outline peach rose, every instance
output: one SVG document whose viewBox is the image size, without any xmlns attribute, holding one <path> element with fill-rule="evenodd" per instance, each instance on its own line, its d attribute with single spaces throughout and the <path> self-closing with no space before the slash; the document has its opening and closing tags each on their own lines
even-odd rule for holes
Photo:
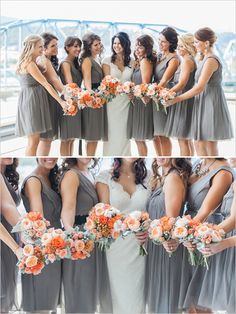
<svg viewBox="0 0 236 314">
<path fill-rule="evenodd" d="M 87 218 L 87 220 L 85 224 L 85 228 L 88 230 L 91 230 L 95 228 L 95 224 L 94 224 L 93 220 L 92 220 L 89 218 Z"/>
<path fill-rule="evenodd" d="M 44 232 L 46 230 L 46 226 L 45 222 L 41 220 L 36 220 L 38 221 L 34 221 L 33 224 L 33 229 L 40 232 Z"/>
<path fill-rule="evenodd" d="M 26 245 L 25 245 L 23 249 L 23 253 L 25 256 L 29 256 L 33 255 L 34 251 L 34 249 L 33 245 L 29 244 L 28 244 Z"/>
<path fill-rule="evenodd" d="M 56 259 L 56 258 L 55 254 L 48 254 L 48 259 L 52 264 Z"/>
<path fill-rule="evenodd" d="M 137 219 L 130 217 L 128 217 L 126 221 L 127 224 L 130 230 L 136 232 L 134 231 L 138 231 L 140 227 L 140 223 Z"/>
<path fill-rule="evenodd" d="M 51 240 L 52 238 L 52 234 L 50 233 L 44 233 L 41 238 L 41 240 L 44 245 L 48 244 Z"/>
<path fill-rule="evenodd" d="M 155 227 L 150 230 L 150 238 L 154 240 L 159 240 L 161 238 L 162 234 L 162 228 L 159 226 L 157 226 Z"/>
<path fill-rule="evenodd" d="M 35 256 L 28 256 L 25 263 L 26 265 L 26 267 L 32 267 L 36 266 L 38 262 L 38 258 Z"/>
<path fill-rule="evenodd" d="M 84 250 L 85 246 L 84 242 L 80 240 L 77 241 L 76 240 L 74 245 L 77 251 L 81 251 Z"/>
<path fill-rule="evenodd" d="M 21 224 L 21 230 L 26 230 L 31 229 L 33 225 L 32 224 L 31 220 L 27 218 L 23 218 L 25 219 L 22 219 Z"/>
<path fill-rule="evenodd" d="M 60 250 L 59 254 L 58 254 L 61 259 L 65 258 L 65 257 L 67 254 L 67 250 L 65 249 L 61 249 L 63 250 Z"/>
<path fill-rule="evenodd" d="M 187 228 L 183 227 L 179 226 L 181 227 L 177 227 L 174 229 L 173 236 L 176 238 L 183 238 L 187 236 L 188 235 L 188 231 Z"/>
</svg>

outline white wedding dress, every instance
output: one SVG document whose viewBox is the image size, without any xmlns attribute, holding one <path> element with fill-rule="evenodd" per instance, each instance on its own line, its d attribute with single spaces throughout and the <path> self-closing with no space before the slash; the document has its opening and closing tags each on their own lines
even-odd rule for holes
<svg viewBox="0 0 236 314">
<path fill-rule="evenodd" d="M 131 156 L 131 144 L 130 139 L 127 138 L 127 124 L 129 108 L 129 100 L 127 95 L 119 95 L 107 104 L 108 130 L 108 141 L 103 142 L 103 156 Z M 119 70 L 119 68 L 115 64 L 111 62 L 111 57 L 106 57 L 102 63 L 110 66 L 110 75 L 116 77 L 122 82 L 130 81 L 133 71 L 131 67 L 126 66 L 123 72 Z"/>
<path fill-rule="evenodd" d="M 139 245 L 134 235 L 130 235 L 125 238 L 126 239 L 118 238 L 106 252 L 110 284 L 113 308 L 113 314 L 137 314 L 144 313 L 144 287 L 145 265 L 145 257 L 139 255 Z M 145 210 L 146 201 L 149 195 L 149 190 L 144 188 L 141 184 L 137 185 L 136 191 L 130 196 L 119 183 L 111 179 L 111 174 L 109 170 L 107 170 L 100 173 L 96 179 L 96 182 L 100 182 L 106 184 L 109 188 L 110 204 L 120 210 L 123 214 L 127 214 L 135 210 Z M 144 185 L 148 186 L 148 177 Z"/>
</svg>

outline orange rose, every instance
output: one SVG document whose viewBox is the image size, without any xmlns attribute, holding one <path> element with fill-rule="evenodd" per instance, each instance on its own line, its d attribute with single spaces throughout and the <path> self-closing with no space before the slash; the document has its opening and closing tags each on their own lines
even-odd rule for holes
<svg viewBox="0 0 236 314">
<path fill-rule="evenodd" d="M 65 244 L 65 241 L 60 237 L 56 237 L 51 240 L 51 245 L 57 248 L 64 248 Z"/>
<path fill-rule="evenodd" d="M 27 214 L 27 215 L 30 220 L 33 221 L 39 220 L 43 218 L 42 214 L 39 212 L 34 212 L 32 211 Z"/>
</svg>

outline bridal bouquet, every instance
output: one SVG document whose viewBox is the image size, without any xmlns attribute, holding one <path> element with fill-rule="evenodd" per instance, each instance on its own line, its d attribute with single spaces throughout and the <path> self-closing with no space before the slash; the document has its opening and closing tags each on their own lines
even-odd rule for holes
<svg viewBox="0 0 236 314">
<path fill-rule="evenodd" d="M 28 213 L 21 217 L 20 218 L 19 222 L 13 227 L 12 232 L 12 233 L 17 232 L 21 232 L 22 236 L 22 239 L 23 243 L 28 244 L 41 244 L 41 238 L 43 234 L 47 231 L 47 227 L 50 226 L 50 222 L 45 219 L 40 212 L 33 212 L 33 211 Z"/>
<path fill-rule="evenodd" d="M 94 246 L 94 242 L 91 238 L 91 236 L 88 232 L 84 232 L 80 231 L 79 227 L 75 227 L 72 231 L 67 231 L 65 232 L 66 238 L 66 243 L 67 247 L 69 250 L 69 256 L 65 256 L 70 259 L 75 260 L 85 259 L 89 257 L 90 257 L 92 250 L 93 252 Z"/>
<path fill-rule="evenodd" d="M 121 227 L 123 216 L 118 209 L 115 208 L 108 204 L 98 203 L 91 210 L 84 226 L 85 230 L 87 230 L 89 235 L 91 235 L 96 243 L 98 243 L 98 245 L 101 250 L 105 250 L 109 248 L 112 243 L 121 235 Z"/>
<path fill-rule="evenodd" d="M 172 229 L 176 218 L 164 216 L 159 219 L 154 219 L 151 223 L 148 231 L 149 233 L 149 237 L 152 241 L 154 244 L 159 245 L 163 244 L 163 242 L 170 240 L 172 237 Z M 171 257 L 171 252 L 170 255 Z"/>
<path fill-rule="evenodd" d="M 31 274 L 36 275 L 40 274 L 42 270 L 45 266 L 45 258 L 43 254 L 42 249 L 40 246 L 35 246 L 31 244 L 26 244 L 23 249 L 23 254 L 21 258 L 18 262 L 17 265 L 22 273 L 25 274 Z"/>
<path fill-rule="evenodd" d="M 194 234 L 196 230 L 196 229 L 200 224 L 197 220 L 193 219 L 192 219 L 190 215 L 186 215 L 182 217 L 177 217 L 173 226 L 172 235 L 172 239 L 177 239 L 180 243 L 189 242 L 193 242 L 194 238 Z M 198 257 L 196 253 L 196 252 L 189 251 L 190 263 L 193 267 L 199 264 Z"/>
<path fill-rule="evenodd" d="M 205 247 L 207 244 L 216 243 L 222 241 L 225 235 L 225 234 L 224 230 L 219 228 L 217 225 L 205 222 L 206 223 L 202 223 L 197 226 L 196 226 L 194 234 L 193 243 L 196 243 L 197 247 L 197 249 L 201 251 L 201 249 Z M 209 268 L 206 256 L 203 256 L 203 260 L 204 264 L 203 264 L 207 269 L 208 270 Z"/>
<path fill-rule="evenodd" d="M 65 88 L 63 92 L 64 97 L 67 105 L 65 109 L 64 110 L 64 115 L 75 116 L 77 113 L 79 109 L 83 109 L 83 105 L 82 107 L 78 102 L 78 95 L 80 94 L 81 90 L 81 88 L 75 83 L 70 83 L 65 85 Z"/>
<path fill-rule="evenodd" d="M 117 89 L 119 89 L 120 83 L 121 85 L 120 80 L 110 75 L 106 75 L 108 76 L 105 76 L 100 85 L 98 89 L 101 96 L 106 99 L 107 102 L 109 102 L 114 98 L 115 98 L 117 94 L 118 94 Z"/>
<path fill-rule="evenodd" d="M 132 233 L 143 232 L 147 231 L 150 223 L 149 213 L 142 211 L 133 211 L 127 216 L 126 217 L 123 222 L 121 227 L 122 229 L 122 236 L 125 237 L 130 234 Z M 146 249 L 143 244 L 141 245 L 140 246 L 139 255 L 144 256 L 148 254 Z"/>
</svg>

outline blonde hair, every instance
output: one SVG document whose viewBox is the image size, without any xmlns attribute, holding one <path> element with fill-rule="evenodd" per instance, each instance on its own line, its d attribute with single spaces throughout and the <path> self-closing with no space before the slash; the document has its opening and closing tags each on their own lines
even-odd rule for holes
<svg viewBox="0 0 236 314">
<path fill-rule="evenodd" d="M 178 37 L 178 44 L 181 44 L 188 52 L 191 56 L 195 57 L 197 53 L 196 47 L 194 45 L 194 38 L 193 34 L 189 33 L 185 33 L 187 34 L 182 34 L 182 35 Z"/>
<path fill-rule="evenodd" d="M 17 64 L 16 71 L 17 74 L 25 74 L 27 73 L 26 68 L 29 63 L 33 60 L 33 55 L 35 48 L 36 44 L 41 40 L 43 43 L 43 40 L 41 36 L 37 35 L 31 35 L 27 37 L 26 37 L 23 43 L 23 49 L 21 53 Z"/>
</svg>

